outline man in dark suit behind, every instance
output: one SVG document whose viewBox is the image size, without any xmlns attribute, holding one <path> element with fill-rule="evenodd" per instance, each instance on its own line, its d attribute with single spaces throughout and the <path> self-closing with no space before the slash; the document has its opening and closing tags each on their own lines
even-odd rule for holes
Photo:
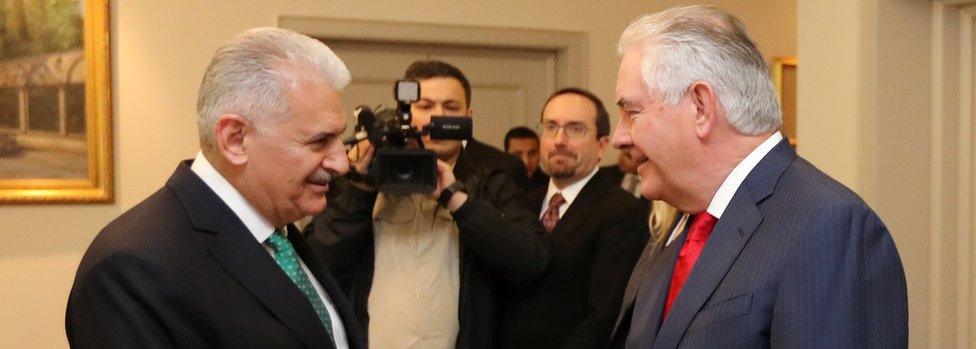
<svg viewBox="0 0 976 349">
<path fill-rule="evenodd" d="M 636 199 L 599 173 L 598 165 L 607 145 L 610 128 L 607 111 L 597 97 L 584 89 L 566 88 L 554 93 L 547 102 L 542 113 L 541 161 L 552 176 L 547 187 L 539 188 L 526 194 L 527 204 L 535 209 L 547 232 L 546 237 L 552 248 L 552 259 L 546 273 L 530 282 L 512 286 L 507 295 L 499 324 L 501 348 L 601 348 L 608 340 L 629 275 L 648 237 L 647 216 Z"/>
<path fill-rule="evenodd" d="M 540 140 L 537 134 L 532 130 L 524 126 L 519 126 L 511 129 L 506 133 L 504 140 L 504 148 L 505 152 L 519 158 L 525 166 L 525 171 L 516 181 L 524 190 L 528 191 L 547 186 L 549 183 L 549 176 L 543 171 L 539 165 L 540 159 Z"/>
<path fill-rule="evenodd" d="M 259 28 L 242 33 L 217 51 L 204 75 L 197 106 L 201 151 L 194 160 L 183 161 L 163 188 L 112 222 L 99 233 L 81 261 L 67 305 L 66 330 L 70 346 L 86 348 L 145 347 L 301 348 L 365 348 L 365 340 L 348 303 L 326 266 L 310 252 L 301 233 L 289 223 L 325 209 L 330 180 L 348 171 L 348 163 L 341 139 L 346 117 L 337 92 L 349 82 L 349 73 L 340 59 L 321 42 L 291 31 L 274 28 Z"/>
<path fill-rule="evenodd" d="M 722 10 L 705 6 L 678 7 L 637 19 L 624 31 L 618 47 L 622 56 L 616 90 L 622 119 L 612 138 L 615 146 L 634 155 L 643 178 L 642 193 L 650 199 L 662 199 L 686 213 L 663 242 L 645 253 L 654 255 L 639 274 L 635 300 L 626 302 L 611 339 L 610 347 L 656 348 L 906 348 L 908 339 L 906 282 L 895 244 L 881 220 L 857 195 L 798 156 L 780 133 L 781 113 L 766 64 L 740 21 Z"/>
</svg>

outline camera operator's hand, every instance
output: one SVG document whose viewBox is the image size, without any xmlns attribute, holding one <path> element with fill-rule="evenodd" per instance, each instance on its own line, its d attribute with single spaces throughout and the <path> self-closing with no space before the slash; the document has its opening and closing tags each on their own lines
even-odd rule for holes
<svg viewBox="0 0 976 349">
<path fill-rule="evenodd" d="M 437 164 L 438 183 L 436 188 L 429 196 L 435 199 L 438 199 L 445 188 L 449 187 L 456 182 L 452 167 L 442 160 L 438 159 Z M 451 198 L 446 206 L 449 211 L 454 212 L 464 204 L 468 197 L 467 193 L 461 192 L 456 192 Z"/>
<path fill-rule="evenodd" d="M 355 144 L 347 153 L 347 155 L 351 168 L 361 174 L 366 174 L 373 159 L 375 149 L 367 139 Z M 364 183 L 357 181 L 350 181 L 354 185 L 364 190 L 371 191 L 375 191 L 375 189 Z"/>
</svg>

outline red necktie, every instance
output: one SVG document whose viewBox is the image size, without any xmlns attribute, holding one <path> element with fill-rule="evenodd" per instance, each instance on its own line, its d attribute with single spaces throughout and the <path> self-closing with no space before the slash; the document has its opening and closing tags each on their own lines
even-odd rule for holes
<svg viewBox="0 0 976 349">
<path fill-rule="evenodd" d="M 541 220 L 547 232 L 547 233 L 551 233 L 559 219 L 559 207 L 566 202 L 561 194 L 557 192 L 550 199 L 547 211 L 542 216 Z"/>
<path fill-rule="evenodd" d="M 717 218 L 706 212 L 702 212 L 694 215 L 693 219 L 683 246 L 680 251 L 674 270 L 666 300 L 665 306 L 662 318 L 666 318 L 673 304 L 686 282 L 710 235 L 713 228 L 717 222 Z"/>
</svg>

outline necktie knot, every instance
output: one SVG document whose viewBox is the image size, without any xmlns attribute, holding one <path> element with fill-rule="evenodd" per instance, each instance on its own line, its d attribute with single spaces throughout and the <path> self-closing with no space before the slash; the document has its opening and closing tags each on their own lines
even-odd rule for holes
<svg viewBox="0 0 976 349">
<path fill-rule="evenodd" d="M 550 200 L 549 207 L 551 209 L 555 208 L 557 209 L 563 204 L 566 202 L 564 198 L 561 194 L 562 193 L 555 193 Z"/>
<path fill-rule="evenodd" d="M 274 233 L 270 236 L 266 242 L 276 254 L 293 250 L 293 248 L 289 241 L 285 236 L 282 229 L 276 229 Z"/>
<path fill-rule="evenodd" d="M 690 228 L 686 240 L 702 241 L 706 241 L 709 237 L 713 228 L 717 222 L 717 218 L 706 212 L 701 212 L 693 216 Z"/>
<path fill-rule="evenodd" d="M 543 215 L 542 222 L 547 232 L 551 233 L 559 219 L 559 207 L 566 202 L 562 195 L 557 192 L 550 199 L 547 209 Z"/>
</svg>

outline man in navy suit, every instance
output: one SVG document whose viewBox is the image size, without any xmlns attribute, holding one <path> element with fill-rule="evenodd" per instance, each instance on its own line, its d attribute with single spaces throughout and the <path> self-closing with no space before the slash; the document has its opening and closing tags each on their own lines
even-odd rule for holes
<svg viewBox="0 0 976 349">
<path fill-rule="evenodd" d="M 766 64 L 740 21 L 722 10 L 705 6 L 677 7 L 636 19 L 624 32 L 618 45 L 622 57 L 616 90 L 622 119 L 612 138 L 615 146 L 631 153 L 640 165 L 643 195 L 651 199 L 663 199 L 685 213 L 665 240 L 644 252 L 654 257 L 634 272 L 636 291 L 625 302 L 611 338 L 610 347 L 647 348 L 906 348 L 908 339 L 906 286 L 903 268 L 893 240 L 878 216 L 855 194 L 798 156 L 779 132 L 782 117 Z"/>
<path fill-rule="evenodd" d="M 194 160 L 183 161 L 163 188 L 106 226 L 92 243 L 81 262 L 67 303 L 66 330 L 70 346 L 86 348 L 146 348 L 151 347 L 206 348 L 365 348 L 365 340 L 351 307 L 324 263 L 312 254 L 301 233 L 290 222 L 324 210 L 330 181 L 348 170 L 348 163 L 341 137 L 347 120 L 337 91 L 349 83 L 349 73 L 341 60 L 323 43 L 295 32 L 274 28 L 258 28 L 239 35 L 217 51 L 204 75 L 197 106 L 201 150 Z"/>
</svg>

